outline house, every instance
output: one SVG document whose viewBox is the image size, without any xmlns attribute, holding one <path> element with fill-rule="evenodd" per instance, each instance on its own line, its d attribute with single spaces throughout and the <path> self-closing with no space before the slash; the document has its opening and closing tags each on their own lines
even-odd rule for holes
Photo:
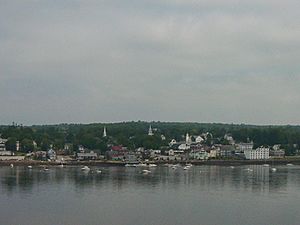
<svg viewBox="0 0 300 225">
<path fill-rule="evenodd" d="M 253 145 L 254 145 L 253 141 L 244 143 L 243 142 L 236 144 L 236 152 L 243 153 L 244 153 L 245 150 L 249 150 L 253 149 Z"/>
<path fill-rule="evenodd" d="M 154 157 L 161 154 L 161 150 L 152 150 L 151 148 L 150 153 L 150 157 Z"/>
<path fill-rule="evenodd" d="M 52 160 L 56 160 L 56 153 L 52 148 L 50 149 L 49 149 L 47 153 L 47 157 L 52 161 Z"/>
<path fill-rule="evenodd" d="M 224 137 L 225 141 L 226 139 L 230 145 L 236 144 L 235 143 L 235 142 L 231 134 L 225 134 Z"/>
<path fill-rule="evenodd" d="M 275 149 L 277 150 L 273 149 L 270 149 L 270 153 L 269 153 L 271 158 L 272 155 L 272 157 L 279 158 L 283 158 L 285 157 L 285 153 L 284 149 Z"/>
<path fill-rule="evenodd" d="M 195 142 L 198 143 L 202 143 L 204 140 L 205 139 L 200 136 L 198 136 L 195 138 Z"/>
<path fill-rule="evenodd" d="M 226 158 L 234 156 L 235 152 L 235 150 L 234 146 L 230 145 L 221 145 L 220 148 L 220 156 L 224 158 Z"/>
<path fill-rule="evenodd" d="M 194 152 L 194 150 L 190 152 L 189 155 L 190 159 L 201 160 L 207 160 L 209 158 L 209 154 L 204 150 L 195 150 Z"/>
<path fill-rule="evenodd" d="M 183 143 L 179 145 L 178 148 L 180 150 L 184 150 L 182 151 L 189 150 L 190 149 L 190 145 L 186 143 Z"/>
<path fill-rule="evenodd" d="M 172 146 L 176 144 L 178 142 L 174 139 L 173 139 L 169 142 L 169 146 Z"/>
<path fill-rule="evenodd" d="M 47 160 L 47 152 L 45 151 L 37 151 L 34 153 L 34 157 L 35 159 L 44 161 Z"/>
<path fill-rule="evenodd" d="M 244 151 L 244 154 L 246 159 L 255 160 L 265 159 L 269 159 L 270 157 L 269 152 L 270 154 L 270 149 L 265 147 L 260 147 L 256 149 L 249 149 Z"/>
<path fill-rule="evenodd" d="M 96 160 L 98 157 L 97 153 L 96 153 L 92 151 L 88 152 L 83 152 L 77 153 L 77 159 L 80 160 Z"/>
<path fill-rule="evenodd" d="M 111 146 L 111 147 L 110 151 L 105 152 L 107 153 L 107 158 L 113 160 L 122 160 L 122 161 L 126 159 L 126 155 L 128 152 L 127 148 L 120 145 L 116 145 L 118 146 Z"/>
<path fill-rule="evenodd" d="M 138 155 L 133 152 L 127 152 L 129 153 L 125 154 L 125 161 L 129 163 L 134 163 L 138 162 L 138 157 L 139 159 Z"/>
<path fill-rule="evenodd" d="M 7 139 L 0 138 L 0 151 L 6 151 L 6 145 Z"/>
</svg>

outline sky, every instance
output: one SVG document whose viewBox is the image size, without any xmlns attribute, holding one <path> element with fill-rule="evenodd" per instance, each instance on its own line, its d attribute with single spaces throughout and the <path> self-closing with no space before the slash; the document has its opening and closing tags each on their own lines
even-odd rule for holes
<svg viewBox="0 0 300 225">
<path fill-rule="evenodd" d="M 0 0 L 0 124 L 22 123 L 26 125 L 37 124 L 110 122 L 139 120 L 152 121 L 178 121 L 258 124 L 300 124 L 300 0 L 120 0 Z"/>
</svg>

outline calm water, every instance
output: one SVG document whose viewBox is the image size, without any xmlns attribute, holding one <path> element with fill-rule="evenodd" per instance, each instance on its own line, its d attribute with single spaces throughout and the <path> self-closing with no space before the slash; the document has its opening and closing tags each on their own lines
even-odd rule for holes
<svg viewBox="0 0 300 225">
<path fill-rule="evenodd" d="M 111 167 L 101 168 L 103 174 L 81 172 L 80 167 L 57 168 L 53 167 L 46 171 L 42 171 L 37 167 L 30 170 L 25 167 L 0 167 L 0 224 L 13 225 L 115 225 L 197 225 L 202 224 L 206 225 L 265 224 L 279 225 L 300 224 L 300 166 L 277 166 L 277 172 L 271 172 L 269 167 L 255 166 L 242 166 L 233 168 L 222 166 L 195 166 L 186 171 L 181 168 L 174 170 L 167 167 L 158 167 L 153 169 L 151 174 L 143 175 L 140 168 Z M 99 169 L 92 166 L 92 170 Z M 253 171 L 246 170 L 250 167 Z"/>
</svg>

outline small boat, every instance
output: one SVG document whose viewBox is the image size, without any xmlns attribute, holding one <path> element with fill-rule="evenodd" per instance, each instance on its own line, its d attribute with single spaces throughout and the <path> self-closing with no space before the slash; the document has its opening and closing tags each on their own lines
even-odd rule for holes
<svg viewBox="0 0 300 225">
<path fill-rule="evenodd" d="M 143 170 L 142 171 L 143 174 L 148 174 L 152 172 L 149 170 L 145 170 L 147 169 Z"/>
<path fill-rule="evenodd" d="M 28 167 L 28 169 L 32 169 L 33 168 L 30 164 Z"/>
<path fill-rule="evenodd" d="M 252 172 L 254 170 L 250 168 L 245 169 L 249 172 Z"/>
<path fill-rule="evenodd" d="M 192 167 L 193 165 L 191 163 L 187 163 L 186 166 Z"/>
<path fill-rule="evenodd" d="M 187 170 L 191 168 L 192 167 L 188 166 L 186 166 L 182 169 Z"/>
<path fill-rule="evenodd" d="M 10 164 L 10 167 L 13 168 L 15 166 L 12 164 Z"/>
<path fill-rule="evenodd" d="M 96 169 L 96 173 L 100 174 L 101 172 L 102 174 L 102 171 L 98 169 L 97 171 Z"/>
<path fill-rule="evenodd" d="M 45 171 L 49 171 L 50 170 L 46 167 L 45 166 L 43 170 Z"/>
<path fill-rule="evenodd" d="M 155 164 L 149 164 L 148 167 L 157 167 L 157 165 Z"/>
<path fill-rule="evenodd" d="M 139 163 L 138 165 L 137 163 L 137 167 L 147 167 L 147 164 L 143 163 Z"/>
<path fill-rule="evenodd" d="M 269 167 L 269 164 L 263 164 L 263 167 Z"/>
<path fill-rule="evenodd" d="M 293 166 L 293 164 L 292 163 L 288 163 L 285 165 L 289 166 Z"/>
<path fill-rule="evenodd" d="M 278 170 L 274 167 L 272 168 L 271 169 L 272 172 L 276 172 Z"/>
<path fill-rule="evenodd" d="M 171 169 L 172 168 L 173 169 L 177 169 L 177 165 L 172 165 Z"/>
<path fill-rule="evenodd" d="M 234 166 L 230 166 L 231 170 L 232 169 L 236 168 Z"/>
<path fill-rule="evenodd" d="M 134 164 L 129 163 L 125 164 L 125 167 L 137 167 L 137 164 Z"/>
<path fill-rule="evenodd" d="M 90 171 L 90 168 L 87 166 L 85 166 L 81 168 L 81 170 L 86 171 Z"/>
</svg>

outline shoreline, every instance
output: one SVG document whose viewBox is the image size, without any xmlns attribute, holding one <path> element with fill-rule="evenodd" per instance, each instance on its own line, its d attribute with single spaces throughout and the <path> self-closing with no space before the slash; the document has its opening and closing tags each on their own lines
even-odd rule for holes
<svg viewBox="0 0 300 225">
<path fill-rule="evenodd" d="M 141 163 L 154 163 L 158 165 L 162 165 L 167 163 L 172 164 L 182 164 L 191 163 L 194 165 L 212 165 L 225 166 L 229 166 L 236 165 L 234 166 L 243 165 L 261 165 L 265 164 L 280 165 L 284 165 L 290 163 L 300 165 L 300 158 L 286 158 L 282 159 L 278 159 L 258 160 L 210 160 L 202 161 L 198 160 L 180 161 L 144 161 Z M 65 166 L 78 166 L 82 165 L 99 166 L 124 166 L 129 162 L 115 161 L 106 161 L 101 160 L 85 161 L 66 161 L 62 163 L 61 162 L 30 160 L 23 160 L 19 161 L 13 160 L 0 160 L 0 166 L 10 166 L 8 165 L 13 164 L 16 166 L 40 165 L 43 166 L 58 166 L 63 164 Z"/>
</svg>

